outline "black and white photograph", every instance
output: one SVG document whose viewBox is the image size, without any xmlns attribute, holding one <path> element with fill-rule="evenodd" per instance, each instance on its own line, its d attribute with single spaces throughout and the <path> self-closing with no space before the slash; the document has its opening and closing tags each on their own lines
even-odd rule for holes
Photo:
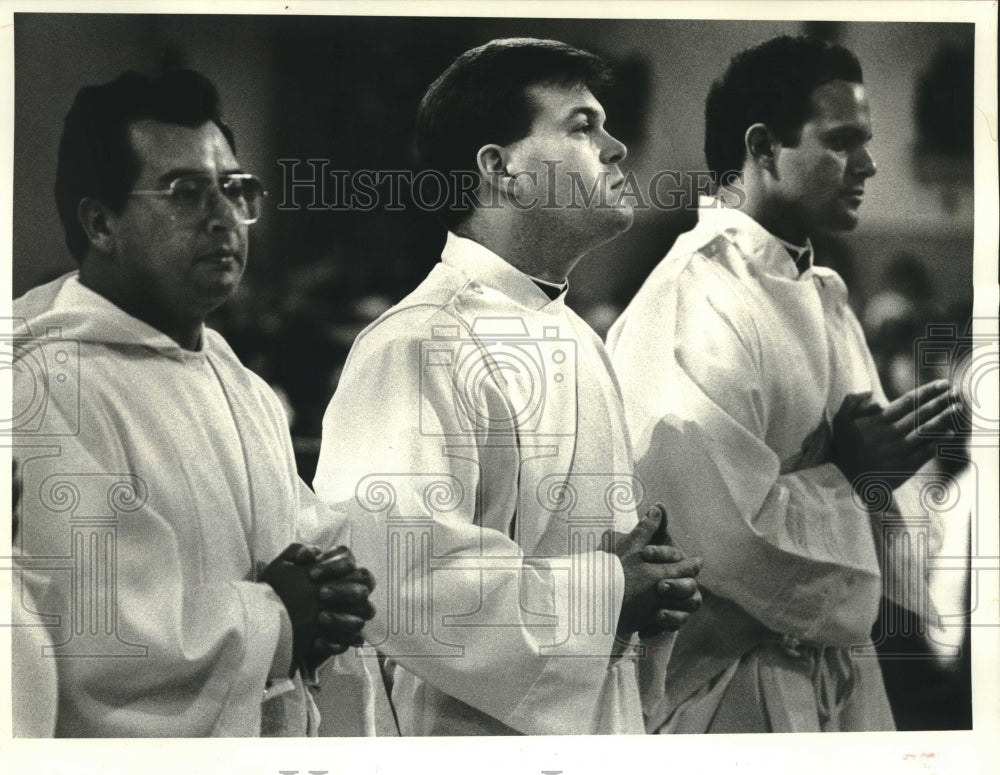
<svg viewBox="0 0 1000 775">
<path fill-rule="evenodd" d="M 10 550 L 0 551 L 3 663 L 0 754 L 6 772 L 236 771 L 261 774 L 435 770 L 572 775 L 617 767 L 733 772 L 980 773 L 1000 767 L 1000 631 L 997 78 L 996 3 L 970 2 L 3 3 L 0 8 L 6 114 L 0 214 L 3 273 L 2 392 L 12 397 L 0 444 L 10 459 Z"/>
</svg>

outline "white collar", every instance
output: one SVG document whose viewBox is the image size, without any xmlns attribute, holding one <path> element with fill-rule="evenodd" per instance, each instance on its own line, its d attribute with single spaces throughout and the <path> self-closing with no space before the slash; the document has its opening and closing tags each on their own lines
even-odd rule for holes
<svg viewBox="0 0 1000 775">
<path fill-rule="evenodd" d="M 553 301 L 537 284 L 534 278 L 518 269 L 490 249 L 475 241 L 449 232 L 446 243 L 442 251 L 442 263 L 461 272 L 471 280 L 495 289 L 521 304 L 532 309 L 538 310 L 551 304 L 564 304 L 565 292 Z"/>
</svg>

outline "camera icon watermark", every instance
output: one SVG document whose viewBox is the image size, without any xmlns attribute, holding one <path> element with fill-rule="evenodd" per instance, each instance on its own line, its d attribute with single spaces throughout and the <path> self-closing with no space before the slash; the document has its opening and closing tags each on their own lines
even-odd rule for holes
<svg viewBox="0 0 1000 775">
<path fill-rule="evenodd" d="M 29 434 L 33 436 L 65 436 L 78 434 L 80 427 L 80 353 L 78 341 L 61 337 L 61 329 L 55 327 L 47 329 L 43 335 L 34 336 L 22 327 L 16 327 L 21 321 L 7 319 L 2 327 L 6 333 L 0 334 L 0 363 L 12 372 L 13 382 L 12 401 L 9 415 L 5 412 L 0 413 L 0 435 Z"/>
<path fill-rule="evenodd" d="M 919 427 L 928 418 L 922 415 L 919 406 L 916 414 L 917 434 L 929 437 L 950 435 L 953 430 L 965 435 L 996 435 L 1000 430 L 1000 410 L 998 406 L 1000 363 L 998 343 L 997 319 L 971 319 L 965 328 L 952 324 L 932 324 L 927 327 L 925 335 L 914 342 L 917 382 L 930 378 L 946 378 L 960 394 L 959 411 L 955 414 L 953 428 L 929 432 Z"/>
<path fill-rule="evenodd" d="M 523 318 L 513 317 L 478 317 L 469 331 L 458 324 L 434 326 L 431 338 L 420 341 L 420 431 L 427 436 L 457 436 L 480 432 L 522 438 L 526 435 L 571 436 L 576 434 L 577 416 L 576 380 L 577 344 L 570 332 L 564 332 L 559 325 L 545 325 L 533 332 Z"/>
</svg>

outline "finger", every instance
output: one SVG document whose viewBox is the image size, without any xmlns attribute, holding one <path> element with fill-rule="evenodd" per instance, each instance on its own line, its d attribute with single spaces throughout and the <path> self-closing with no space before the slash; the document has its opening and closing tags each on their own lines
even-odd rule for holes
<svg viewBox="0 0 1000 775">
<path fill-rule="evenodd" d="M 652 623 L 669 631 L 676 631 L 689 619 L 690 613 L 683 611 L 677 611 L 670 609 L 658 609 L 655 614 Z"/>
<path fill-rule="evenodd" d="M 322 554 L 321 559 L 326 559 L 341 555 L 347 556 L 353 562 L 354 558 L 350 549 L 346 546 L 342 545 L 327 548 Z"/>
<path fill-rule="evenodd" d="M 943 414 L 953 411 L 959 407 L 960 399 L 954 390 L 949 390 L 936 396 L 930 400 L 916 407 L 894 425 L 902 431 L 908 427 L 915 427 L 934 420 Z"/>
<path fill-rule="evenodd" d="M 285 547 L 274 560 L 275 561 L 279 560 L 294 563 L 300 551 L 307 548 L 304 544 L 298 542 L 294 542 Z"/>
<path fill-rule="evenodd" d="M 353 557 L 350 553 L 336 552 L 320 558 L 309 571 L 310 578 L 314 581 L 319 582 L 345 577 L 356 570 Z"/>
<path fill-rule="evenodd" d="M 661 599 L 659 605 L 664 606 L 664 610 L 669 610 L 691 614 L 700 609 L 701 605 L 701 599 L 692 595 L 691 597 L 682 599 L 668 601 Z"/>
<path fill-rule="evenodd" d="M 657 573 L 661 580 L 666 579 L 696 578 L 700 572 L 702 566 L 702 562 L 701 558 L 696 557 L 694 558 L 686 558 L 678 562 L 661 564 L 656 566 Z"/>
<path fill-rule="evenodd" d="M 313 545 L 302 545 L 300 544 L 295 554 L 291 559 L 294 564 L 301 565 L 312 565 L 317 559 L 321 555 L 321 551 L 320 547 Z"/>
<path fill-rule="evenodd" d="M 658 529 L 665 517 L 665 511 L 661 504 L 657 504 L 650 508 L 632 531 L 630 535 L 636 539 L 639 546 L 644 546 L 650 543 L 651 539 Z"/>
<path fill-rule="evenodd" d="M 356 616 L 359 616 L 367 622 L 369 622 L 374 619 L 377 612 L 377 610 L 370 600 L 366 600 L 364 605 L 350 612 Z"/>
<path fill-rule="evenodd" d="M 683 551 L 675 545 L 659 545 L 649 544 L 643 548 L 641 555 L 643 561 L 653 563 L 674 563 L 685 559 L 685 555 Z"/>
<path fill-rule="evenodd" d="M 346 613 L 338 613 L 326 610 L 322 610 L 318 616 L 318 621 L 324 632 L 330 636 L 339 633 L 347 633 L 352 635 L 360 631 L 365 624 L 365 620 L 361 617 Z"/>
<path fill-rule="evenodd" d="M 365 601 L 365 603 L 360 606 L 349 611 L 349 613 L 358 616 L 367 622 L 374 618 L 377 611 L 374 605 L 369 601 Z"/>
<path fill-rule="evenodd" d="M 344 580 L 362 584 L 371 592 L 376 588 L 376 580 L 373 574 L 366 568 L 362 567 L 358 567 L 351 573 L 346 576 Z"/>
<path fill-rule="evenodd" d="M 887 420 L 894 422 L 904 417 L 909 413 L 913 412 L 916 408 L 934 399 L 950 389 L 950 383 L 946 380 L 936 380 L 920 386 L 904 394 L 888 404 L 885 408 L 884 416 Z"/>
<path fill-rule="evenodd" d="M 904 440 L 911 445 L 928 442 L 928 436 L 936 437 L 931 441 L 948 440 L 940 438 L 956 435 L 958 431 L 957 420 L 962 410 L 960 406 L 953 404 L 935 416 L 922 422 L 907 433 Z"/>
<path fill-rule="evenodd" d="M 342 653 L 351 647 L 362 646 L 365 642 L 364 636 L 360 634 L 356 634 L 350 635 L 346 634 L 334 639 L 317 638 L 316 643 L 325 643 L 327 648 L 333 648 L 337 649 L 337 653 Z"/>
<path fill-rule="evenodd" d="M 366 621 L 370 621 L 376 615 L 376 608 L 368 599 L 361 602 L 347 605 L 325 602 L 321 604 L 321 610 L 328 611 L 333 614 L 345 614 L 360 618 Z"/>
<path fill-rule="evenodd" d="M 658 582 L 657 587 L 657 593 L 661 599 L 667 598 L 672 599 L 685 599 L 694 596 L 698 591 L 698 585 L 694 578 L 688 577 L 673 579 L 665 579 Z"/>
<path fill-rule="evenodd" d="M 313 643 L 313 652 L 316 658 L 322 659 L 344 653 L 349 649 L 352 644 L 348 643 L 343 643 L 322 638 L 316 638 Z"/>
<path fill-rule="evenodd" d="M 324 604 L 324 608 L 331 609 L 337 608 L 344 609 L 363 605 L 368 601 L 369 590 L 365 585 L 338 580 L 333 582 L 326 583 L 321 586 L 318 593 L 320 599 Z"/>
<path fill-rule="evenodd" d="M 665 505 L 659 501 L 654 507 L 660 511 L 662 516 L 658 525 L 655 531 L 647 543 L 656 545 L 666 543 L 668 538 L 667 527 L 668 519 Z"/>
</svg>

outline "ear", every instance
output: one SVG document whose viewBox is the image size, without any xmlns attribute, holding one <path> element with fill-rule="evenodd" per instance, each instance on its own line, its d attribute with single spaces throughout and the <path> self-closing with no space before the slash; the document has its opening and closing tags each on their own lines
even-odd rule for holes
<svg viewBox="0 0 1000 775">
<path fill-rule="evenodd" d="M 776 173 L 775 156 L 780 145 L 764 123 L 755 123 L 746 129 L 745 138 L 746 159 L 757 166 L 767 170 L 773 175 Z"/>
<path fill-rule="evenodd" d="M 114 214 L 105 204 L 94 198 L 86 197 L 80 200 L 77 210 L 77 217 L 92 247 L 99 252 L 109 254 L 113 252 L 115 241 L 113 218 Z"/>
<path fill-rule="evenodd" d="M 504 147 L 496 144 L 488 144 L 480 148 L 476 155 L 477 169 L 485 185 L 507 192 L 513 180 L 507 171 L 508 151 Z"/>
</svg>

